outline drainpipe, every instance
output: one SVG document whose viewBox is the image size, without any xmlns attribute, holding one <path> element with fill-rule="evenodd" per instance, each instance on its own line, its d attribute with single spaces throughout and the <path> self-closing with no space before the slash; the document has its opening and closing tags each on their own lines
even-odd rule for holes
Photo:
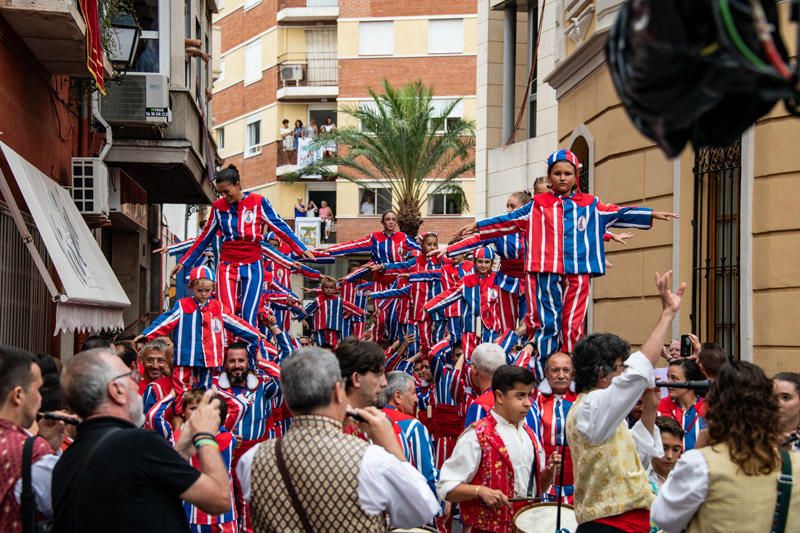
<svg viewBox="0 0 800 533">
<path fill-rule="evenodd" d="M 516 27 L 517 21 L 516 4 L 511 4 L 504 9 L 503 60 L 503 88 L 502 111 L 502 140 L 504 145 L 513 133 L 515 118 L 514 114 L 515 108 L 515 95 L 516 85 L 515 81 L 516 67 Z"/>
<path fill-rule="evenodd" d="M 99 106 L 99 92 L 95 91 L 92 96 L 92 117 L 105 128 L 106 137 L 105 138 L 105 143 L 99 154 L 99 158 L 102 163 L 113 145 L 113 138 L 112 129 L 100 113 Z"/>
</svg>

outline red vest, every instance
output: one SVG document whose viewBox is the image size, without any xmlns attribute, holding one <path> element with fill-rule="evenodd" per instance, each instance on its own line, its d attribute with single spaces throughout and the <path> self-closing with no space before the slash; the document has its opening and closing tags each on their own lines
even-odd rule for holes
<svg viewBox="0 0 800 533">
<path fill-rule="evenodd" d="M 481 459 L 478 470 L 469 484 L 479 485 L 503 492 L 509 498 L 514 498 L 514 470 L 504 442 L 496 431 L 497 422 L 494 416 L 488 416 L 474 424 L 477 439 L 481 449 Z M 527 501 L 497 509 L 490 508 L 482 504 L 480 498 L 460 503 L 463 522 L 481 530 L 503 533 L 512 530 L 514 513 L 520 508 L 526 506 Z M 535 461 L 534 470 L 537 492 L 542 492 L 538 460 L 540 447 L 536 436 L 527 425 L 522 424 L 532 443 Z"/>
</svg>

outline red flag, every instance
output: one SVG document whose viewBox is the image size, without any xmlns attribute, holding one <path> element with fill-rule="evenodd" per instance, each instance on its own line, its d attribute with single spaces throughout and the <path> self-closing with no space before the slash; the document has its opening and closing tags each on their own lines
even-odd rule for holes
<svg viewBox="0 0 800 533">
<path fill-rule="evenodd" d="M 104 95 L 106 94 L 104 83 L 104 65 L 103 58 L 104 54 L 102 45 L 101 32 L 99 24 L 98 4 L 96 0 L 80 0 L 80 5 L 86 24 L 87 67 L 93 78 L 99 91 Z"/>
</svg>

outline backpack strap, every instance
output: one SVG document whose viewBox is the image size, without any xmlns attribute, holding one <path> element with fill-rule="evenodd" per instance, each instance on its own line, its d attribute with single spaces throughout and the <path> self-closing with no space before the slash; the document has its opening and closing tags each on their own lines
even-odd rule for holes
<svg viewBox="0 0 800 533">
<path fill-rule="evenodd" d="M 786 450 L 781 448 L 780 450 L 781 462 L 781 471 L 778 478 L 777 489 L 777 497 L 771 533 L 783 533 L 785 529 L 791 496 L 793 480 L 792 469 L 791 456 Z"/>
<path fill-rule="evenodd" d="M 277 439 L 275 447 L 277 467 L 284 482 L 291 500 L 294 509 L 297 513 L 303 525 L 305 533 L 313 533 L 314 531 L 312 527 L 307 513 L 300 500 L 293 482 L 287 467 L 283 453 L 282 444 L 282 439 Z"/>
<path fill-rule="evenodd" d="M 36 524 L 36 515 L 37 511 L 35 497 L 32 487 L 32 465 L 33 447 L 38 435 L 30 435 L 24 442 L 22 453 L 22 465 L 21 469 L 22 477 L 21 507 L 22 521 L 22 529 L 23 533 L 34 533 Z"/>
</svg>

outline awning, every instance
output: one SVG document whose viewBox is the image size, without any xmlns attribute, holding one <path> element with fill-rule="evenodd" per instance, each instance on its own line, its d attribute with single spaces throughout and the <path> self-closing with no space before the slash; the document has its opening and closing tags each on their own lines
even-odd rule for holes
<svg viewBox="0 0 800 533">
<path fill-rule="evenodd" d="M 0 189 L 10 209 L 20 232 L 57 306 L 55 332 L 97 330 L 108 328 L 124 328 L 123 309 L 129 306 L 130 302 L 92 234 L 77 209 L 68 191 L 60 186 L 5 144 L 0 141 L 0 148 L 15 181 L 42 238 L 60 282 L 61 290 L 58 289 L 43 261 L 32 243 L 20 211 L 10 187 L 8 178 L 0 167 Z"/>
</svg>

